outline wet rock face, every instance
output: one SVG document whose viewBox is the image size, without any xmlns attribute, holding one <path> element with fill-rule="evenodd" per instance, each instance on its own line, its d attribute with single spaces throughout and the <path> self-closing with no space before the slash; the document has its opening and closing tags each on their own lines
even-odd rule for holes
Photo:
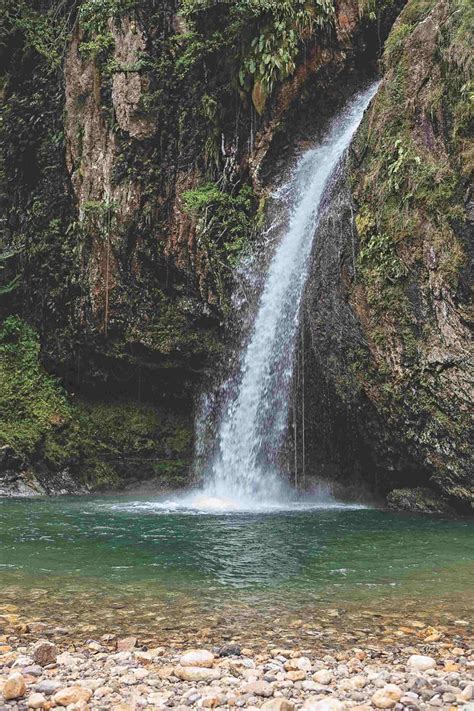
<svg viewBox="0 0 474 711">
<path fill-rule="evenodd" d="M 469 304 L 466 298 L 466 266 L 469 260 L 469 184 L 466 179 L 466 140 L 463 125 L 457 123 L 463 105 L 450 92 L 463 75 L 458 49 L 465 39 L 456 1 L 442 1 L 421 10 L 409 2 L 388 38 L 384 61 L 386 72 L 380 88 L 356 136 L 348 157 L 328 191 L 313 251 L 310 275 L 303 304 L 301 344 L 304 342 L 307 464 L 329 478 L 366 485 L 383 496 L 395 489 L 389 497 L 391 507 L 428 512 L 448 512 L 450 506 L 469 513 L 474 502 L 474 468 L 469 411 L 473 399 L 471 347 L 469 329 Z M 434 97 L 442 95 L 449 97 L 443 103 Z"/>
</svg>

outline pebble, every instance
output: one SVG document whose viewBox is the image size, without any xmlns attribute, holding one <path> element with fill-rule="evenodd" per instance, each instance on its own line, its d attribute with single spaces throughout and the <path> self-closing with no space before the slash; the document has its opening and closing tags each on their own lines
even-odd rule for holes
<svg viewBox="0 0 474 711">
<path fill-rule="evenodd" d="M 26 684 L 23 676 L 20 672 L 15 672 L 8 677 L 3 686 L 2 690 L 2 694 L 5 700 L 12 700 L 20 698 L 24 696 L 26 692 Z"/>
<path fill-rule="evenodd" d="M 330 698 L 319 700 L 321 699 L 314 699 L 310 698 L 305 701 L 302 707 L 302 711 L 344 711 L 344 704 L 335 697 L 328 697 Z"/>
<path fill-rule="evenodd" d="M 327 669 L 321 669 L 313 674 L 312 679 L 316 682 L 320 684 L 326 685 L 330 684 L 333 678 L 332 672 Z"/>
<path fill-rule="evenodd" d="M 372 702 L 375 707 L 379 709 L 389 709 L 394 707 L 400 699 L 402 695 L 401 689 L 396 684 L 388 684 L 375 692 L 372 697 Z"/>
<path fill-rule="evenodd" d="M 420 655 L 413 655 L 408 658 L 407 666 L 413 671 L 421 672 L 426 671 L 429 669 L 436 668 L 436 661 L 432 657 Z"/>
<path fill-rule="evenodd" d="M 268 682 L 261 680 L 258 681 L 250 682 L 243 687 L 243 692 L 246 693 L 261 697 L 271 697 L 273 694 L 273 688 Z"/>
<path fill-rule="evenodd" d="M 214 654 L 204 649 L 198 649 L 194 650 L 191 650 L 187 652 L 180 657 L 179 664 L 183 667 L 205 667 L 209 668 L 213 666 L 214 660 Z"/>
<path fill-rule="evenodd" d="M 195 682 L 216 680 L 220 678 L 220 671 L 217 669 L 212 669 L 203 667 L 191 666 L 181 667 L 183 666 L 177 666 L 174 670 L 174 675 L 180 679 L 186 681 L 191 681 Z"/>
<path fill-rule="evenodd" d="M 58 649 L 55 644 L 47 640 L 39 640 L 34 646 L 32 655 L 34 662 L 43 667 L 56 662 L 58 651 Z"/>
<path fill-rule="evenodd" d="M 34 693 L 29 696 L 26 703 L 28 707 L 35 709 L 39 709 L 44 708 L 47 702 L 46 698 L 43 694 L 39 693 Z"/>
<path fill-rule="evenodd" d="M 35 685 L 35 691 L 49 696 L 53 694 L 60 689 L 63 685 L 59 681 L 51 679 L 45 679 Z"/>
<path fill-rule="evenodd" d="M 294 711 L 295 705 L 290 701 L 284 698 L 280 697 L 281 698 L 274 698 L 264 702 L 260 708 L 264 711 Z"/>
<path fill-rule="evenodd" d="M 344 633 L 334 649 L 326 638 L 308 643 L 308 649 L 293 647 L 286 643 L 280 648 L 263 644 L 254 650 L 240 637 L 220 645 L 208 633 L 209 649 L 184 645 L 179 638 L 189 633 L 177 632 L 175 645 L 153 647 L 153 642 L 141 629 L 139 637 L 124 637 L 117 642 L 117 635 L 103 635 L 99 642 L 89 637 L 82 642 L 74 641 L 71 634 L 57 638 L 46 630 L 40 632 L 49 638 L 33 644 L 30 633 L 19 632 L 0 634 L 0 688 L 7 686 L 11 677 L 18 674 L 23 680 L 22 695 L 0 702 L 0 711 L 18 711 L 37 708 L 48 711 L 55 706 L 70 711 L 127 711 L 213 709 L 220 711 L 243 709 L 248 711 L 371 711 L 387 709 L 395 711 L 472 711 L 474 652 L 470 638 L 456 630 L 454 637 L 449 638 L 449 629 L 438 625 L 443 642 L 406 646 L 396 640 L 389 643 L 371 636 L 365 649 L 344 645 Z M 34 660 L 34 650 L 53 641 L 57 644 L 56 661 L 43 665 Z M 425 625 L 422 640 L 432 634 L 431 628 Z M 436 655 L 428 657 L 417 652 L 436 650 Z"/>
<path fill-rule="evenodd" d="M 66 707 L 72 704 L 78 704 L 82 702 L 88 702 L 92 695 L 92 691 L 89 689 L 78 685 L 76 686 L 67 687 L 60 690 L 53 696 L 52 701 L 58 706 L 64 706 Z"/>
</svg>

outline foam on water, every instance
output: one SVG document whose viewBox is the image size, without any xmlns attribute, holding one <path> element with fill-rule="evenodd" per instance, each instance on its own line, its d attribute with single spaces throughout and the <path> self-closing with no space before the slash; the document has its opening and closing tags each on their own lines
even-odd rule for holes
<svg viewBox="0 0 474 711">
<path fill-rule="evenodd" d="M 105 508 L 115 511 L 162 514 L 180 513 L 191 515 L 207 514 L 224 515 L 247 513 L 253 513 L 257 514 L 314 510 L 337 510 L 342 509 L 355 510 L 368 508 L 365 504 L 345 503 L 337 501 L 329 495 L 321 495 L 321 491 L 314 495 L 301 498 L 296 496 L 280 501 L 273 500 L 261 502 L 249 500 L 239 500 L 208 495 L 205 490 L 198 489 L 181 494 L 176 493 L 171 496 L 155 498 L 138 499 L 118 501 L 95 502 L 93 507 Z"/>
</svg>

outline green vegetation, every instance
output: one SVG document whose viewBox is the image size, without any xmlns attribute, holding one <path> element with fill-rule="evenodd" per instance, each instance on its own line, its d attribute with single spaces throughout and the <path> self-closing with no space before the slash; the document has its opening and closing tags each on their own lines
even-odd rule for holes
<svg viewBox="0 0 474 711">
<path fill-rule="evenodd" d="M 32 329 L 17 317 L 11 316 L 4 321 L 0 329 L 0 441 L 11 446 L 14 450 L 22 455 L 32 455 L 35 451 L 45 434 L 54 428 L 69 421 L 71 416 L 71 409 L 62 390 L 54 379 L 45 373 L 39 362 L 40 345 L 38 336 Z"/>
<path fill-rule="evenodd" d="M 80 45 L 80 50 L 84 57 L 101 62 L 103 66 L 110 57 L 115 45 L 114 39 L 111 29 L 111 23 L 116 22 L 123 14 L 131 12 L 137 4 L 136 0 L 86 0 L 80 5 L 78 14 L 81 29 L 84 35 Z"/>
<path fill-rule="evenodd" d="M 17 316 L 10 316 L 0 326 L 0 445 L 9 445 L 18 458 L 25 463 L 40 463 L 53 472 L 68 468 L 79 482 L 89 484 L 96 488 L 118 486 L 140 467 L 139 478 L 159 477 L 160 484 L 179 484 L 187 471 L 192 444 L 192 437 L 188 419 L 168 413 L 164 415 L 151 406 L 124 401 L 110 402 L 94 402 L 77 398 L 71 401 L 58 381 L 46 373 L 39 360 L 40 346 L 38 334 Z"/>
<path fill-rule="evenodd" d="M 257 31 L 244 55 L 239 75 L 241 85 L 245 88 L 250 80 L 253 84 L 253 100 L 255 107 L 259 113 L 263 111 L 266 99 L 272 92 L 275 85 L 292 75 L 296 68 L 296 59 L 304 39 L 310 37 L 317 28 L 329 28 L 334 18 L 334 8 L 331 0 L 316 0 L 309 2 L 302 0 L 284 0 L 279 2 L 268 2 L 258 3 L 264 10 L 263 17 L 259 19 Z"/>
<path fill-rule="evenodd" d="M 438 471 L 444 490 L 455 492 L 457 477 L 468 458 L 467 448 L 469 419 L 460 394 L 431 357 L 432 344 L 439 343 L 441 326 L 436 299 L 444 299 L 457 308 L 464 298 L 459 286 L 466 259 L 462 236 L 466 217 L 464 201 L 473 142 L 468 136 L 469 128 L 466 86 L 470 40 L 465 19 L 470 12 L 463 0 L 451 0 L 446 4 L 430 0 L 411 0 L 402 12 L 387 41 L 383 58 L 385 75 L 382 86 L 358 133 L 350 170 L 352 191 L 357 205 L 356 226 L 360 242 L 353 294 L 369 345 L 369 352 L 359 358 L 358 378 L 389 422 L 393 431 L 401 431 L 410 449 L 423 452 L 434 472 Z M 441 453 L 438 442 L 451 442 L 457 453 L 454 465 L 447 449 Z M 431 11 L 433 22 L 420 23 Z"/>
<path fill-rule="evenodd" d="M 233 265 L 241 253 L 247 249 L 252 235 L 254 231 L 255 197 L 250 186 L 244 186 L 235 195 L 221 190 L 216 184 L 207 183 L 200 187 L 183 193 L 182 197 L 185 210 L 198 218 L 198 240 L 207 246 L 208 252 L 212 249 L 216 260 L 221 253 L 227 253 L 230 257 L 230 264 Z"/>
<path fill-rule="evenodd" d="M 49 70 L 53 72 L 60 68 L 65 51 L 68 35 L 72 25 L 73 13 L 68 7 L 68 3 L 51 4 L 49 8 L 35 8 L 33 3 L 26 0 L 4 0 L 2 9 L 3 16 L 2 20 L 5 39 L 9 34 L 17 32 L 24 37 L 23 51 L 27 52 L 32 50 L 38 53 L 44 59 Z"/>
</svg>

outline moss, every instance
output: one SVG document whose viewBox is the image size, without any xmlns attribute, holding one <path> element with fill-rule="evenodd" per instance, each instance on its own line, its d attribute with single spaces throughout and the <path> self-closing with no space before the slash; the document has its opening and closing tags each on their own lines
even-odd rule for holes
<svg viewBox="0 0 474 711">
<path fill-rule="evenodd" d="M 258 222 L 257 217 L 258 203 L 251 187 L 247 185 L 232 193 L 221 189 L 215 183 L 207 183 L 197 188 L 185 192 L 181 195 L 185 211 L 197 218 L 197 240 L 201 248 L 206 252 L 223 311 L 228 307 L 228 272 L 248 250 Z"/>
<path fill-rule="evenodd" d="M 78 480 L 95 488 L 113 488 L 123 484 L 131 476 L 138 479 L 158 476 L 162 485 L 188 477 L 192 447 L 192 422 L 189 416 L 160 410 L 150 405 L 126 401 L 94 401 L 77 398 L 71 399 L 58 381 L 46 373 L 39 360 L 40 348 L 38 334 L 18 317 L 10 317 L 3 322 L 0 332 L 0 443 L 11 447 L 20 461 L 45 467 L 54 473 L 67 468 Z"/>
<path fill-rule="evenodd" d="M 37 449 L 45 435 L 55 430 L 71 421 L 72 411 L 63 391 L 55 379 L 48 375 L 41 366 L 39 360 L 40 343 L 38 335 L 18 317 L 10 316 L 0 325 L 0 442 L 11 447 L 20 456 L 31 456 Z"/>
</svg>

